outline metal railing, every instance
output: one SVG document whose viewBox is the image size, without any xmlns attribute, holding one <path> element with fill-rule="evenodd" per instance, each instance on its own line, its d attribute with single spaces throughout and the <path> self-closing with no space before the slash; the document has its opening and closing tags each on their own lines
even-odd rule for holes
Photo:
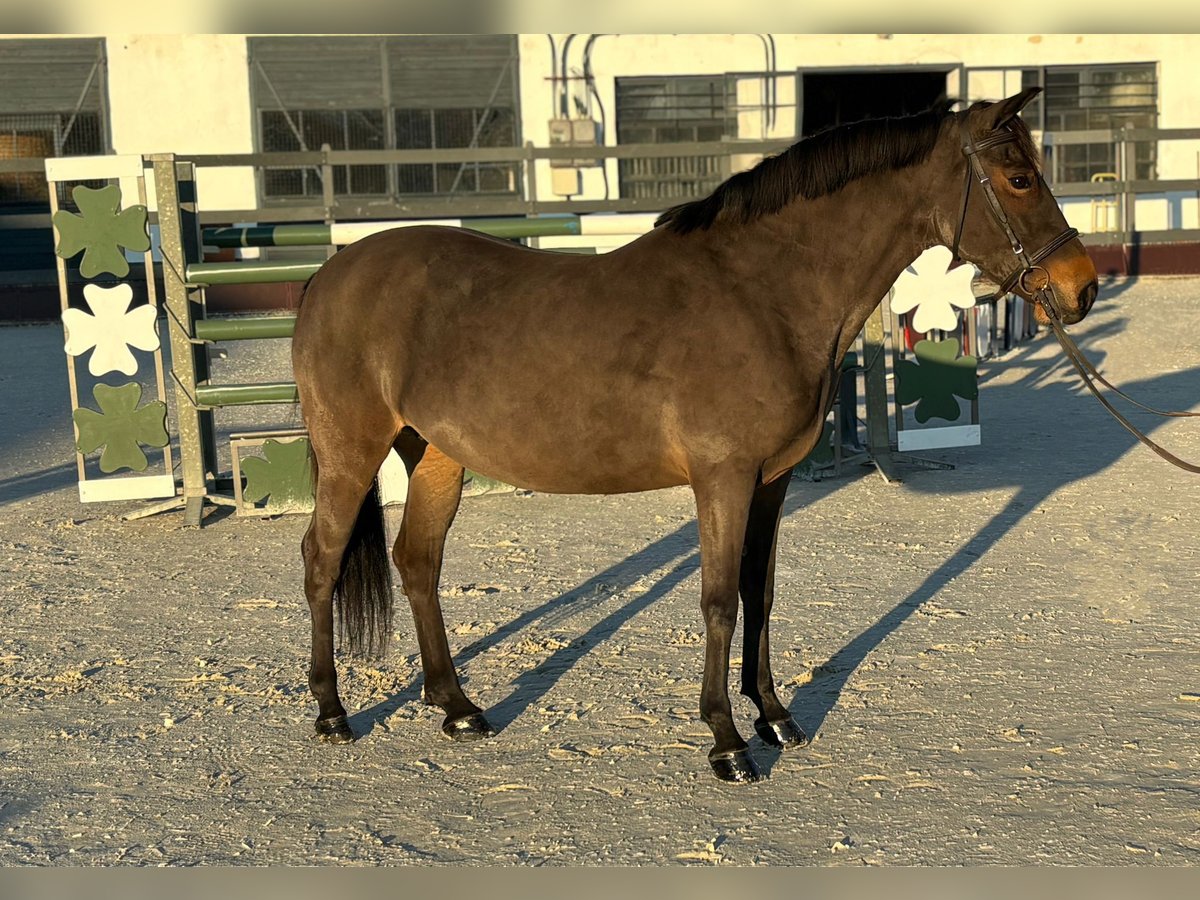
<svg viewBox="0 0 1200 900">
<path fill-rule="evenodd" d="M 1136 146 L 1148 142 L 1160 143 L 1178 140 L 1200 141 L 1200 128 L 1139 128 L 1125 127 L 1120 129 L 1059 132 L 1046 133 L 1043 138 L 1043 153 L 1054 153 L 1056 148 L 1076 145 L 1110 143 L 1113 147 L 1113 158 L 1118 161 L 1119 171 L 1109 178 L 1084 182 L 1062 182 L 1050 184 L 1055 196 L 1061 200 L 1083 197 L 1104 204 L 1116 204 L 1118 229 L 1082 235 L 1085 243 L 1131 243 L 1135 237 L 1148 241 L 1200 240 L 1200 228 L 1175 228 L 1151 231 L 1136 227 L 1136 200 L 1139 194 L 1194 193 L 1200 201 L 1200 161 L 1197 168 L 1197 177 L 1172 179 L 1137 179 Z"/>
<path fill-rule="evenodd" d="M 578 146 L 483 148 L 431 150 L 330 150 L 295 152 L 208 154 L 179 154 L 177 158 L 201 168 L 250 168 L 260 172 L 271 168 L 309 166 L 320 170 L 324 193 L 319 205 L 301 201 L 255 208 L 202 210 L 201 225 L 250 221 L 275 223 L 413 218 L 534 215 L 604 212 L 653 212 L 679 200 L 654 197 L 609 199 L 543 199 L 539 196 L 540 162 L 586 157 L 603 160 L 721 157 L 725 177 L 757 155 L 776 153 L 791 145 L 789 139 L 641 144 L 582 148 Z M 516 162 L 521 164 L 523 195 L 416 195 L 401 199 L 365 196 L 336 196 L 333 190 L 335 166 Z M 1054 132 L 1044 135 L 1044 145 L 1051 153 L 1056 148 L 1080 144 L 1111 143 L 1122 170 L 1115 180 L 1051 184 L 1060 200 L 1083 197 L 1118 202 L 1120 229 L 1102 236 L 1128 243 L 1137 229 L 1134 201 L 1139 194 L 1173 192 L 1195 193 L 1200 199 L 1200 177 L 1168 179 L 1136 179 L 1125 174 L 1135 172 L 1136 145 L 1148 141 L 1200 140 L 1200 128 L 1127 128 L 1108 130 Z M 0 159 L 0 176 L 44 171 L 44 158 Z M 1142 233 L 1143 238 L 1172 240 L 1200 238 L 1200 228 L 1174 229 L 1164 233 Z M 1085 236 L 1093 244 L 1098 238 Z"/>
<path fill-rule="evenodd" d="M 791 145 L 787 139 L 668 144 L 635 144 L 607 147 L 556 146 L 539 148 L 528 142 L 523 147 L 431 150 L 329 150 L 301 153 L 180 155 L 198 168 L 252 167 L 258 169 L 307 165 L 319 168 L 325 190 L 321 205 L 283 202 L 252 210 L 209 210 L 202 213 L 202 223 L 261 220 L 277 222 L 368 219 L 533 215 L 575 212 L 651 212 L 677 201 L 655 198 L 543 200 L 539 194 L 539 162 L 586 158 L 604 160 L 708 157 L 717 156 L 724 160 L 724 178 L 732 173 L 730 162 L 735 155 L 777 153 Z M 468 164 L 488 162 L 513 162 L 521 164 L 523 195 L 414 195 L 405 199 L 337 196 L 332 191 L 334 168 L 349 165 Z"/>
</svg>

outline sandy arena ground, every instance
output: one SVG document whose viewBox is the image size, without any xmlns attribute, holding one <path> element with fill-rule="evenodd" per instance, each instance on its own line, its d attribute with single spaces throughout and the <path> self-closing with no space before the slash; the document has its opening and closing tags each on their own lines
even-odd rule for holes
<svg viewBox="0 0 1200 900">
<path fill-rule="evenodd" d="M 1081 389 L 1047 336 L 983 368 L 983 447 L 930 454 L 956 464 L 950 473 L 906 468 L 906 484 L 891 487 L 866 471 L 823 482 L 794 482 L 782 527 L 772 639 L 782 695 L 815 743 L 785 755 L 750 741 L 770 779 L 736 788 L 713 780 L 704 755 L 711 738 L 697 715 L 702 643 L 697 538 L 687 489 L 612 498 L 498 494 L 465 501 L 450 540 L 442 589 L 452 645 L 468 690 L 502 732 L 488 743 L 458 746 L 439 735 L 440 712 L 420 703 L 421 671 L 405 602 L 387 663 L 340 662 L 343 695 L 362 739 L 347 747 L 310 741 L 313 707 L 305 681 L 309 628 L 298 557 L 304 517 L 256 520 L 217 516 L 201 530 L 184 529 L 177 513 L 124 524 L 118 515 L 137 504 L 80 506 L 77 499 L 61 327 L 0 327 L 0 864 L 518 863 L 523 864 L 1192 864 L 1200 861 L 1200 646 L 1196 580 L 1198 480 L 1142 449 Z M 1076 335 L 1110 378 L 1157 406 L 1191 408 L 1200 400 L 1200 278 L 1112 283 Z M 232 345 L 218 377 L 249 381 L 280 374 L 280 345 Z M 1185 458 L 1200 460 L 1200 424 L 1156 420 L 1132 417 Z M 744 733 L 752 735 L 750 704 L 736 700 Z"/>
</svg>

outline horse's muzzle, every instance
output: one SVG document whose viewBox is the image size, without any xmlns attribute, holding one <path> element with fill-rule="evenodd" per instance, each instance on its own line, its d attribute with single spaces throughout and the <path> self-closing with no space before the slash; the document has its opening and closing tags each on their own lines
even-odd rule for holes
<svg viewBox="0 0 1200 900">
<path fill-rule="evenodd" d="M 1085 318 L 1095 302 L 1098 292 L 1098 285 L 1096 281 L 1092 280 L 1079 289 L 1073 302 L 1069 305 L 1059 300 L 1059 314 L 1062 323 L 1066 325 L 1075 324 Z M 1049 324 L 1044 312 L 1039 303 L 1036 307 L 1036 319 L 1043 324 Z M 1062 293 L 1055 291 L 1056 298 L 1062 298 Z"/>
</svg>

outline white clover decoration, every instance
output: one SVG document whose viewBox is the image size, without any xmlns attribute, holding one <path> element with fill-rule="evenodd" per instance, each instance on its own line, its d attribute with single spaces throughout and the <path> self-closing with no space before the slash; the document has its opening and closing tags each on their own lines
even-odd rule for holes
<svg viewBox="0 0 1200 900">
<path fill-rule="evenodd" d="M 898 314 L 908 313 L 915 309 L 911 324 L 914 332 L 925 333 L 935 329 L 947 331 L 955 329 L 958 323 L 957 309 L 968 309 L 976 305 L 971 285 L 977 269 L 971 264 L 964 264 L 952 269 L 953 255 L 950 249 L 939 244 L 926 250 L 903 271 L 895 283 L 891 303 L 892 310 Z"/>
<path fill-rule="evenodd" d="M 156 309 L 150 305 L 144 305 L 132 310 L 133 292 L 131 285 L 121 284 L 108 289 L 90 283 L 82 290 L 91 313 L 72 308 L 65 310 L 62 315 L 66 336 L 65 352 L 74 358 L 95 347 L 88 364 L 89 372 L 96 377 L 116 370 L 129 377 L 137 373 L 138 363 L 129 346 L 146 351 L 157 350 L 160 344 L 156 320 Z"/>
</svg>

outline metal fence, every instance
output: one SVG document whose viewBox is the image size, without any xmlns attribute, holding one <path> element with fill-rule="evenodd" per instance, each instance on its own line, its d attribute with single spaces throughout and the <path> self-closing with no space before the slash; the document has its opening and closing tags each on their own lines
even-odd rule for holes
<svg viewBox="0 0 1200 900">
<path fill-rule="evenodd" d="M 0 114 L 0 163 L 25 163 L 29 158 L 38 163 L 35 170 L 20 169 L 11 172 L 0 166 L 0 209 L 7 205 L 48 203 L 48 185 L 42 160 L 51 157 L 96 155 L 104 152 L 103 130 L 99 112 L 82 111 L 75 113 L 27 114 Z M 64 190 L 59 197 L 60 203 L 70 201 Z"/>
<path fill-rule="evenodd" d="M 1200 128 L 1178 128 L 1172 129 L 1127 127 L 1115 130 L 1051 132 L 1044 136 L 1044 154 L 1051 155 L 1060 147 L 1111 142 L 1119 171 L 1110 173 L 1111 177 L 1095 178 L 1087 183 L 1069 182 L 1052 184 L 1053 191 L 1060 200 L 1079 197 L 1091 199 L 1094 208 L 1109 210 L 1115 215 L 1105 217 L 1106 227 L 1083 235 L 1084 243 L 1131 243 L 1135 236 L 1144 241 L 1200 240 L 1200 228 L 1139 229 L 1136 220 L 1136 199 L 1139 194 L 1181 193 L 1194 195 L 1200 205 L 1200 148 L 1196 157 L 1196 177 L 1177 179 L 1142 179 L 1135 177 L 1138 170 L 1138 148 L 1149 142 L 1200 141 Z"/>
<path fill-rule="evenodd" d="M 535 147 L 532 143 L 510 148 L 460 148 L 437 150 L 330 150 L 279 153 L 179 154 L 198 168 L 252 168 L 261 179 L 278 170 L 306 170 L 320 187 L 319 196 L 282 207 L 204 210 L 202 223 L 334 221 L 607 212 L 654 212 L 665 205 L 661 197 L 626 197 L 618 199 L 546 199 L 539 195 L 539 182 L 548 175 L 550 161 L 578 159 L 583 151 L 587 157 L 602 160 L 634 160 L 651 169 L 662 161 L 692 160 L 691 165 L 716 166 L 722 179 L 761 157 L 788 148 L 788 139 L 618 145 L 606 147 Z M 1125 177 L 1125 172 L 1136 172 L 1136 146 L 1147 141 L 1200 141 L 1200 129 L 1127 129 L 1111 131 L 1056 132 L 1045 135 L 1046 152 L 1074 144 L 1112 143 L 1122 168 L 1109 179 L 1080 183 L 1060 183 L 1051 185 L 1059 199 L 1085 197 L 1115 213 L 1100 233 L 1083 235 L 1086 243 L 1128 243 L 1135 233 L 1144 241 L 1200 240 L 1200 228 L 1175 228 L 1153 231 L 1139 230 L 1135 217 L 1135 198 L 1143 194 L 1182 193 L 1200 197 L 1200 177 L 1173 179 L 1141 179 Z M 339 195 L 339 174 L 358 166 L 441 166 L 477 168 L 504 167 L 518 180 L 515 194 L 468 193 L 449 196 L 418 195 L 376 198 Z M 44 172 L 44 157 L 0 159 L 0 180 Z"/>
</svg>

